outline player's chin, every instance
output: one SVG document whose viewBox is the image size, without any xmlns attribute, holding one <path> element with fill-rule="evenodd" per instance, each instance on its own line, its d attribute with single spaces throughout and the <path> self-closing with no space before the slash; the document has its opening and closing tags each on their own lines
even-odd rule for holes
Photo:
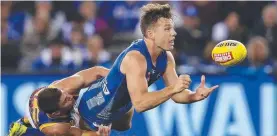
<svg viewBox="0 0 277 136">
<path fill-rule="evenodd" d="M 174 45 L 169 45 L 167 49 L 165 50 L 169 51 L 172 51 L 174 49 Z"/>
</svg>

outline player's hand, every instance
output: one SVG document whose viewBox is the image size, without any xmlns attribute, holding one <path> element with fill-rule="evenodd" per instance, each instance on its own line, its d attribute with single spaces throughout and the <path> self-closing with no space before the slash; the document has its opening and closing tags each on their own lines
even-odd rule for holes
<svg viewBox="0 0 277 136">
<path fill-rule="evenodd" d="M 178 93 L 188 88 L 189 88 L 191 81 L 190 76 L 185 74 L 186 75 L 180 75 L 178 79 L 176 85 L 175 83 L 174 90 L 173 88 L 174 93 Z"/>
<path fill-rule="evenodd" d="M 220 86 L 218 85 L 216 85 L 210 88 L 205 87 L 205 77 L 203 74 L 201 77 L 201 82 L 199 86 L 196 90 L 196 91 L 193 95 L 193 100 L 195 101 L 199 101 L 204 99 L 208 97 L 210 94 L 211 93 L 217 88 Z"/>
<path fill-rule="evenodd" d="M 113 124 L 108 125 L 110 126 L 106 126 L 100 125 L 98 127 L 98 131 L 96 133 L 100 136 L 109 136 L 111 131 L 111 125 Z"/>
</svg>

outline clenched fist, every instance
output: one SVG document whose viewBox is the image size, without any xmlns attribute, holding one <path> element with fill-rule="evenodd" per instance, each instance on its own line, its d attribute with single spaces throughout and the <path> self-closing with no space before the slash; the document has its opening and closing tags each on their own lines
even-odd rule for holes
<svg viewBox="0 0 277 136">
<path fill-rule="evenodd" d="M 189 75 L 180 75 L 178 79 L 176 85 L 175 83 L 174 90 L 173 88 L 174 93 L 178 93 L 188 88 L 189 88 L 191 81 L 191 80 Z"/>
</svg>

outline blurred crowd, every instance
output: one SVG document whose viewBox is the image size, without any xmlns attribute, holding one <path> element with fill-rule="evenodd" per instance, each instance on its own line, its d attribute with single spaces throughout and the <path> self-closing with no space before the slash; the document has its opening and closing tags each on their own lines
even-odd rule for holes
<svg viewBox="0 0 277 136">
<path fill-rule="evenodd" d="M 130 45 L 131 41 L 138 38 L 142 38 L 139 25 L 140 12 L 139 8 L 150 1 L 102 1 L 93 2 L 87 1 L 35 1 L 31 2 L 21 1 L 1 1 L 1 72 L 73 72 L 93 66 L 99 65 L 110 68 L 118 54 L 125 48 Z M 226 73 L 251 75 L 262 74 L 272 74 L 277 68 L 277 2 L 273 2 L 257 1 L 253 2 L 247 1 L 223 2 L 213 1 L 192 1 L 188 2 L 180 1 L 171 1 L 167 2 L 163 1 L 158 3 L 169 3 L 173 9 L 174 19 L 177 35 L 175 41 L 175 50 L 172 51 L 175 57 L 178 73 L 184 73 L 195 74 L 199 73 L 218 74 Z M 238 40 L 247 46 L 248 54 L 247 59 L 240 64 L 234 67 L 223 67 L 214 63 L 211 58 L 211 51 L 216 44 L 221 41 L 228 39 Z"/>
</svg>

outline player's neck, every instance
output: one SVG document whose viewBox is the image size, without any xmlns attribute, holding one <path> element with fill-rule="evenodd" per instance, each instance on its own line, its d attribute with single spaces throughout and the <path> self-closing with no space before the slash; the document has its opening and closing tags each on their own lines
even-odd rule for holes
<svg viewBox="0 0 277 136">
<path fill-rule="evenodd" d="M 146 44 L 146 46 L 151 57 L 153 63 L 154 62 L 155 63 L 158 57 L 163 50 L 154 44 L 154 42 L 149 39 L 147 39 L 145 38 L 144 40 Z"/>
</svg>

